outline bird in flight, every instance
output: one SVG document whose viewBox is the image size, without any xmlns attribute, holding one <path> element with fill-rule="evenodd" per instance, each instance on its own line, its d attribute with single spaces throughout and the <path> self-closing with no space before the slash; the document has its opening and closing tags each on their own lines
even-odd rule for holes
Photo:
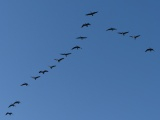
<svg viewBox="0 0 160 120">
<path fill-rule="evenodd" d="M 140 37 L 140 35 L 136 35 L 134 36 L 130 36 L 130 37 L 135 39 L 139 37 Z"/>
<path fill-rule="evenodd" d="M 12 104 L 20 104 L 22 102 L 18 101 L 16 101 Z"/>
<path fill-rule="evenodd" d="M 118 34 L 122 34 L 123 36 L 128 33 L 130 32 L 118 32 Z"/>
<path fill-rule="evenodd" d="M 60 54 L 63 55 L 67 57 L 67 56 L 71 54 L 72 53 L 64 53 Z"/>
<path fill-rule="evenodd" d="M 34 77 L 30 77 L 32 78 L 36 80 L 36 79 L 40 78 L 40 76 L 36 76 Z"/>
<path fill-rule="evenodd" d="M 82 28 L 83 27 L 87 27 L 91 25 L 90 23 L 85 23 L 80 27 Z"/>
<path fill-rule="evenodd" d="M 49 66 L 51 69 L 57 66 L 55 65 Z"/>
<path fill-rule="evenodd" d="M 28 83 L 24 83 L 22 84 L 20 85 L 22 86 L 28 86 Z"/>
<path fill-rule="evenodd" d="M 39 73 L 45 74 L 44 73 L 49 71 L 46 70 L 42 70 L 44 71 L 39 71 Z"/>
<path fill-rule="evenodd" d="M 8 112 L 4 115 L 12 115 L 14 113 L 10 112 Z"/>
<path fill-rule="evenodd" d="M 56 60 L 58 62 L 62 61 L 64 58 L 59 58 L 61 59 L 53 59 Z"/>
<path fill-rule="evenodd" d="M 111 31 L 118 30 L 116 28 L 109 28 L 105 31 Z"/>
<path fill-rule="evenodd" d="M 86 16 L 92 16 L 97 13 L 99 12 L 97 11 L 95 12 L 91 12 L 86 14 Z"/>
<path fill-rule="evenodd" d="M 81 39 L 82 40 L 87 38 L 88 37 L 84 37 L 81 36 L 76 38 L 77 39 Z"/>
<path fill-rule="evenodd" d="M 155 50 L 153 48 L 149 48 L 144 51 L 146 52 L 150 51 L 150 52 Z"/>
<path fill-rule="evenodd" d="M 77 49 L 78 50 L 79 49 L 83 49 L 79 46 L 76 46 L 71 49 L 72 50 Z"/>
<path fill-rule="evenodd" d="M 8 107 L 8 108 L 13 107 L 15 107 L 15 104 L 10 104 Z"/>
</svg>

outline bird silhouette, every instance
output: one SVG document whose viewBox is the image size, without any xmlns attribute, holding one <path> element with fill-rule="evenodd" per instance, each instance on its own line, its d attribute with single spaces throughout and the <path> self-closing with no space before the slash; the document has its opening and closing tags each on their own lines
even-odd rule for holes
<svg viewBox="0 0 160 120">
<path fill-rule="evenodd" d="M 116 28 L 109 28 L 105 31 L 111 31 L 118 30 Z"/>
<path fill-rule="evenodd" d="M 81 36 L 76 38 L 77 39 L 81 39 L 82 40 L 87 38 L 88 37 L 84 37 Z"/>
<path fill-rule="evenodd" d="M 14 113 L 10 112 L 8 112 L 4 115 L 12 115 Z"/>
<path fill-rule="evenodd" d="M 49 71 L 46 70 L 42 70 L 44 71 L 40 71 L 38 72 L 43 74 Z"/>
<path fill-rule="evenodd" d="M 51 69 L 57 66 L 55 65 L 49 66 Z"/>
<path fill-rule="evenodd" d="M 146 52 L 150 51 L 150 52 L 155 50 L 153 48 L 149 48 L 144 51 Z"/>
<path fill-rule="evenodd" d="M 60 54 L 63 55 L 67 57 L 67 56 L 71 54 L 72 53 L 64 53 Z"/>
<path fill-rule="evenodd" d="M 32 78 L 36 80 L 36 79 L 40 78 L 40 76 L 36 76 L 34 77 L 30 77 Z"/>
<path fill-rule="evenodd" d="M 118 34 L 122 34 L 123 36 L 128 33 L 130 32 L 118 32 Z"/>
<path fill-rule="evenodd" d="M 78 50 L 79 49 L 83 49 L 79 46 L 76 46 L 71 49 L 72 50 L 77 49 Z"/>
<path fill-rule="evenodd" d="M 87 27 L 91 25 L 90 23 L 85 23 L 80 27 L 82 28 L 83 27 Z"/>
<path fill-rule="evenodd" d="M 15 107 L 15 104 L 10 104 L 8 107 L 8 108 L 13 107 Z"/>
<path fill-rule="evenodd" d="M 12 104 L 20 104 L 22 102 L 18 101 L 16 101 Z"/>
<path fill-rule="evenodd" d="M 86 14 L 86 16 L 92 16 L 97 13 L 99 12 L 97 11 L 95 12 L 91 12 Z"/>
<path fill-rule="evenodd" d="M 28 86 L 28 83 L 24 83 L 22 84 L 20 85 L 22 86 Z"/>
<path fill-rule="evenodd" d="M 135 39 L 139 37 L 140 37 L 140 35 L 136 35 L 134 36 L 130 36 L 130 37 Z"/>
<path fill-rule="evenodd" d="M 64 58 L 59 58 L 61 59 L 53 59 L 56 60 L 58 62 L 62 61 Z"/>
</svg>

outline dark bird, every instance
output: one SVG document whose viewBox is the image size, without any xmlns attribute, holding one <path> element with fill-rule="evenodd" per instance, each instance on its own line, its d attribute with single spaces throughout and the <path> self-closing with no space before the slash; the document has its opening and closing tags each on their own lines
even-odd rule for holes
<svg viewBox="0 0 160 120">
<path fill-rule="evenodd" d="M 53 59 L 56 60 L 58 62 L 59 62 L 65 58 L 61 58 L 59 59 Z"/>
<path fill-rule="evenodd" d="M 133 36 L 129 36 L 135 39 L 139 37 L 140 37 L 140 35 L 137 35 Z"/>
<path fill-rule="evenodd" d="M 39 71 L 39 73 L 45 74 L 44 73 L 49 71 L 46 70 L 42 70 L 44 71 Z"/>
<path fill-rule="evenodd" d="M 36 79 L 40 78 L 40 76 L 36 76 L 34 77 L 30 77 L 32 78 L 36 80 Z"/>
<path fill-rule="evenodd" d="M 12 104 L 20 104 L 22 102 L 18 101 L 16 101 Z"/>
<path fill-rule="evenodd" d="M 87 38 L 88 37 L 84 37 L 81 36 L 76 38 L 77 39 L 81 39 L 82 40 Z"/>
<path fill-rule="evenodd" d="M 111 31 L 118 30 L 116 28 L 109 28 L 105 31 Z"/>
<path fill-rule="evenodd" d="M 8 112 L 4 115 L 12 115 L 14 113 L 10 112 Z"/>
<path fill-rule="evenodd" d="M 72 53 L 62 53 L 64 54 L 60 54 L 65 56 L 66 56 L 66 57 Z"/>
<path fill-rule="evenodd" d="M 20 85 L 22 86 L 28 86 L 28 83 L 24 83 L 22 84 Z"/>
<path fill-rule="evenodd" d="M 149 48 L 144 51 L 146 52 L 150 51 L 150 52 L 155 50 L 153 48 Z"/>
<path fill-rule="evenodd" d="M 49 66 L 51 69 L 57 66 L 55 65 L 51 66 Z"/>
<path fill-rule="evenodd" d="M 8 106 L 8 108 L 13 107 L 15 107 L 15 104 L 12 104 Z"/>
<path fill-rule="evenodd" d="M 79 46 L 76 46 L 71 49 L 71 50 L 75 49 L 79 50 L 77 49 L 83 49 Z"/>
<path fill-rule="evenodd" d="M 82 25 L 81 28 L 83 27 L 87 27 L 91 25 L 90 23 L 86 23 Z"/>
<path fill-rule="evenodd" d="M 95 12 L 91 12 L 85 15 L 88 16 L 92 16 L 97 13 L 99 12 L 97 11 Z"/>
<path fill-rule="evenodd" d="M 128 33 L 130 32 L 118 32 L 118 34 L 122 34 L 123 36 Z"/>
</svg>

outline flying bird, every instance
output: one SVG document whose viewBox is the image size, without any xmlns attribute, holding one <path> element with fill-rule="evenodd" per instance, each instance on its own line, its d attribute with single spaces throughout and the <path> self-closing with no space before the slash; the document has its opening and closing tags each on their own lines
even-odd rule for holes
<svg viewBox="0 0 160 120">
<path fill-rule="evenodd" d="M 32 78 L 36 80 L 36 79 L 40 78 L 40 76 L 36 76 L 34 77 L 30 77 Z"/>
<path fill-rule="evenodd" d="M 22 102 L 18 101 L 16 101 L 12 104 L 20 104 Z"/>
<path fill-rule="evenodd" d="M 82 40 L 87 38 L 88 37 L 84 37 L 81 36 L 76 38 L 77 39 L 81 39 Z"/>
<path fill-rule="evenodd" d="M 105 31 L 111 31 L 118 30 L 116 28 L 109 28 Z"/>
<path fill-rule="evenodd" d="M 87 27 L 91 25 L 90 23 L 85 23 L 80 27 L 82 28 L 83 27 Z"/>
<path fill-rule="evenodd" d="M 12 104 L 8 106 L 8 108 L 13 107 L 15 107 L 15 104 Z"/>
<path fill-rule="evenodd" d="M 146 52 L 150 51 L 150 52 L 155 50 L 153 48 L 149 48 L 144 51 Z"/>
<path fill-rule="evenodd" d="M 135 39 L 139 37 L 140 37 L 140 35 L 136 35 L 134 36 L 130 36 L 130 37 Z"/>
<path fill-rule="evenodd" d="M 20 85 L 22 86 L 28 86 L 28 83 L 24 83 L 22 84 Z"/>
<path fill-rule="evenodd" d="M 123 36 L 128 33 L 130 32 L 118 32 L 118 34 L 122 34 Z"/>
<path fill-rule="evenodd" d="M 83 49 L 79 46 L 76 46 L 71 49 L 72 50 L 77 49 L 78 50 L 79 49 Z"/>
<path fill-rule="evenodd" d="M 61 59 L 53 59 L 56 60 L 58 62 L 62 61 L 64 58 L 59 58 Z"/>
<path fill-rule="evenodd" d="M 39 73 L 45 74 L 44 73 L 49 71 L 46 70 L 42 70 L 44 71 L 39 71 Z"/>
<path fill-rule="evenodd" d="M 8 112 L 4 115 L 12 115 L 14 113 L 10 112 Z"/>
<path fill-rule="evenodd" d="M 65 56 L 66 56 L 66 57 L 72 53 L 62 53 L 64 54 L 60 54 Z"/>
<path fill-rule="evenodd" d="M 51 69 L 57 66 L 55 65 L 51 66 L 49 66 Z"/>
<path fill-rule="evenodd" d="M 92 16 L 97 13 L 99 12 L 97 11 L 95 12 L 91 12 L 86 14 L 86 16 Z"/>
</svg>

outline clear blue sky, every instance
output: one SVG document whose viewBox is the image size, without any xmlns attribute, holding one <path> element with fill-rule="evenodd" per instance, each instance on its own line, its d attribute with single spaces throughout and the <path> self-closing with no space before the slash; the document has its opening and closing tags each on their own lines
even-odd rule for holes
<svg viewBox="0 0 160 120">
<path fill-rule="evenodd" d="M 159 13 L 160 9 L 160 0 L 97 0 L 93 1 L 77 0 L 0 0 L 0 54 L 1 58 L 0 67 L 0 78 L 1 82 L 0 87 L 0 119 L 3 120 L 89 120 L 160 120 L 160 73 L 160 37 L 159 35 L 160 17 Z M 58 64 L 54 59 L 63 57 L 59 53 L 71 52 L 73 53 Z M 17 100 L 22 102 L 15 107 L 8 108 L 8 105 Z M 94 17 L 84 15 L 91 11 L 99 11 Z M 116 33 L 124 31 L 130 31 L 125 37 Z M 81 28 L 82 24 L 88 22 L 92 24 L 87 28 Z M 80 36 L 87 36 L 87 39 L 82 41 L 74 38 Z M 76 45 L 82 46 L 82 50 L 70 50 Z M 136 41 L 128 36 L 141 34 Z M 43 75 L 39 74 L 38 72 L 45 69 L 50 71 Z M 150 47 L 154 48 L 155 52 L 143 52 Z M 29 83 L 29 87 L 22 87 L 19 85 L 25 82 Z M 111 27 L 115 27 L 118 31 L 105 31 Z M 55 69 L 50 70 L 48 65 L 58 65 Z M 37 76 L 40 75 L 42 76 L 35 81 L 30 76 Z M 13 112 L 13 116 L 5 116 L 5 112 Z"/>
</svg>

